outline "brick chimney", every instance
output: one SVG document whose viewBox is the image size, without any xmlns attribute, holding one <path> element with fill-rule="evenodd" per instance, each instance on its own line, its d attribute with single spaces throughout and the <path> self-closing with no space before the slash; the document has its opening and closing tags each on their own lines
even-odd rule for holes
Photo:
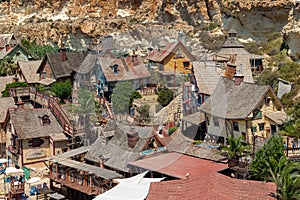
<svg viewBox="0 0 300 200">
<path fill-rule="evenodd" d="M 236 85 L 240 85 L 244 80 L 244 74 L 240 73 L 241 74 L 235 74 L 234 79 L 234 84 Z"/>
<path fill-rule="evenodd" d="M 236 69 L 236 65 L 232 63 L 228 62 L 225 68 L 225 73 L 224 75 L 225 77 L 231 79 L 232 81 L 235 75 Z"/>
<path fill-rule="evenodd" d="M 132 57 L 132 63 L 135 64 L 133 65 L 138 64 L 138 57 L 134 50 L 133 49 L 133 53 L 131 57 Z"/>
<path fill-rule="evenodd" d="M 63 44 L 59 51 L 60 51 L 60 55 L 62 63 L 64 61 L 67 61 L 66 49 L 64 45 L 65 44 Z"/>
<path fill-rule="evenodd" d="M 134 148 L 137 143 L 139 139 L 138 131 L 136 131 L 133 127 L 130 129 L 131 130 L 127 132 L 128 145 L 130 148 Z"/>
</svg>

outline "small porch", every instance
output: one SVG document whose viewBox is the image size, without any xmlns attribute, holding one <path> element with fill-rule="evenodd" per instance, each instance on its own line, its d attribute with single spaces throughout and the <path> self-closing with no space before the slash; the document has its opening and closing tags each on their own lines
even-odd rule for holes
<svg viewBox="0 0 300 200">
<path fill-rule="evenodd" d="M 110 170 L 100 168 L 100 167 L 88 164 L 74 160 L 68 159 L 60 160 L 62 159 L 51 159 L 49 167 L 50 171 L 49 175 L 50 181 L 50 188 L 54 190 L 58 190 L 54 186 L 53 182 L 60 185 L 61 187 L 59 192 L 68 197 L 72 197 L 74 193 L 80 193 L 80 196 L 87 196 L 83 198 L 88 198 L 105 192 L 113 187 L 112 179 L 117 178 L 122 178 L 122 175 Z M 62 187 L 66 188 L 64 192 Z"/>
</svg>

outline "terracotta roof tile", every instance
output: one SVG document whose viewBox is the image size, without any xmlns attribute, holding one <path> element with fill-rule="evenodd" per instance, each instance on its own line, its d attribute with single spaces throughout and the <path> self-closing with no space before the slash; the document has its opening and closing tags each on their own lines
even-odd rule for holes
<svg viewBox="0 0 300 200">
<path fill-rule="evenodd" d="M 256 181 L 236 179 L 223 175 L 216 172 L 212 174 L 207 173 L 206 175 L 188 179 L 180 180 L 165 181 L 156 183 L 151 183 L 150 191 L 148 195 L 147 200 L 157 199 L 172 200 L 187 200 L 191 199 L 212 200 L 236 200 L 240 199 L 255 200 L 274 200 L 274 198 L 270 195 L 276 191 L 276 185 L 273 183 L 265 183 Z"/>
</svg>

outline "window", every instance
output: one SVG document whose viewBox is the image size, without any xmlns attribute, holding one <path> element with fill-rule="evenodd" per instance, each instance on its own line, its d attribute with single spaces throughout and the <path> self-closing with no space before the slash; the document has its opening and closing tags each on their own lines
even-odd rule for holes
<svg viewBox="0 0 300 200">
<path fill-rule="evenodd" d="M 10 122 L 8 125 L 8 129 L 10 133 L 12 130 L 12 126 Z"/>
<path fill-rule="evenodd" d="M 28 146 L 31 147 L 40 147 L 43 143 L 44 145 L 44 140 L 39 138 L 34 138 L 28 141 Z"/>
<path fill-rule="evenodd" d="M 209 119 L 210 118 L 206 117 L 207 125 L 211 124 L 210 123 Z"/>
<path fill-rule="evenodd" d="M 242 132 L 242 136 L 243 140 L 246 140 L 246 133 L 244 132 Z"/>
<path fill-rule="evenodd" d="M 112 68 L 113 73 L 117 74 L 119 72 L 118 65 L 116 64 L 112 66 L 111 65 L 111 70 Z"/>
<path fill-rule="evenodd" d="M 259 131 L 263 131 L 265 128 L 265 123 L 261 123 L 257 124 L 259 125 Z"/>
<path fill-rule="evenodd" d="M 188 69 L 189 67 L 190 62 L 188 61 L 184 61 L 183 64 L 185 69 Z"/>
<path fill-rule="evenodd" d="M 49 116 L 45 114 L 45 116 L 44 114 L 41 118 L 40 116 L 41 120 L 41 122 L 43 126 L 48 125 L 49 125 L 51 121 L 50 122 Z"/>
<path fill-rule="evenodd" d="M 213 120 L 214 126 L 219 127 L 219 121 L 217 117 L 213 117 Z"/>
<path fill-rule="evenodd" d="M 253 133 L 257 131 L 257 126 L 252 126 L 251 128 L 251 132 L 253 132 Z"/>
<path fill-rule="evenodd" d="M 46 72 L 44 71 L 43 70 L 42 75 L 43 79 L 47 78 L 46 77 Z"/>
<path fill-rule="evenodd" d="M 256 109 L 253 111 L 253 119 L 262 119 L 262 112 L 260 110 Z"/>
<path fill-rule="evenodd" d="M 267 97 L 265 100 L 265 102 L 266 106 L 270 106 L 271 98 L 272 97 Z"/>
<path fill-rule="evenodd" d="M 238 122 L 233 122 L 233 130 L 235 131 L 239 131 L 239 126 Z"/>
</svg>

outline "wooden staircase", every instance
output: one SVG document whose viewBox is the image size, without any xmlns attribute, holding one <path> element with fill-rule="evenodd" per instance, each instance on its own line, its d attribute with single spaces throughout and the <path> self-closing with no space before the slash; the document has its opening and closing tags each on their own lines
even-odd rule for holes
<svg viewBox="0 0 300 200">
<path fill-rule="evenodd" d="M 17 98 L 23 96 L 29 96 L 31 100 L 37 102 L 43 106 L 49 108 L 60 124 L 64 129 L 65 133 L 72 137 L 78 134 L 77 133 L 77 132 L 73 127 L 68 116 L 65 113 L 57 101 L 52 97 L 43 93 L 38 92 L 36 88 L 32 87 L 21 87 L 17 88 L 10 88 L 10 96 Z"/>
<path fill-rule="evenodd" d="M 182 119 L 182 108 L 183 102 L 182 100 L 183 90 L 181 86 L 178 90 L 178 94 L 177 92 L 178 98 L 177 108 L 176 115 L 176 120 L 179 121 Z"/>
</svg>

